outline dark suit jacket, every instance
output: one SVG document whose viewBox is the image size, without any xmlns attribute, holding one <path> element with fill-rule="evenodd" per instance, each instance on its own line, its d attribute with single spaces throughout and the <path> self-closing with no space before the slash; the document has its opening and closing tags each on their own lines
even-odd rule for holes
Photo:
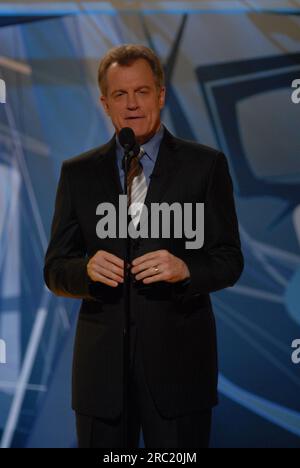
<svg viewBox="0 0 300 468">
<path fill-rule="evenodd" d="M 145 200 L 147 208 L 153 202 L 205 203 L 205 245 L 199 250 L 186 250 L 184 244 L 187 239 L 174 238 L 171 233 L 170 238 L 141 238 L 133 241 L 132 250 L 133 258 L 154 250 L 166 249 L 186 262 L 191 274 L 190 284 L 160 282 L 145 286 L 140 280 L 131 284 L 131 305 L 141 339 L 146 378 L 155 402 L 161 413 L 167 417 L 174 417 L 196 410 L 203 410 L 217 404 L 217 352 L 215 323 L 209 293 L 234 285 L 243 270 L 243 263 L 231 181 L 226 160 L 223 154 L 209 147 L 175 138 L 166 129 Z M 57 295 L 82 299 L 78 321 L 73 363 L 73 408 L 79 413 L 101 417 L 114 417 L 120 414 L 122 406 L 122 351 L 124 318 L 123 305 L 123 284 L 115 288 L 89 281 L 86 269 L 89 258 L 102 249 L 124 258 L 125 240 L 116 238 L 99 239 L 96 234 L 96 225 L 100 218 L 96 214 L 96 206 L 102 202 L 112 202 L 118 209 L 118 197 L 122 192 L 115 155 L 115 137 L 109 143 L 63 163 L 57 194 L 50 242 L 46 255 L 44 274 L 47 287 Z"/>
</svg>

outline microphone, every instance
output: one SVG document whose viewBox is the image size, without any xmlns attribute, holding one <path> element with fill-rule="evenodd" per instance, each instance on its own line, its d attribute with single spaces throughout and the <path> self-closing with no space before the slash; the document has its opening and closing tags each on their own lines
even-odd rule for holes
<svg viewBox="0 0 300 468">
<path fill-rule="evenodd" d="M 124 149 L 129 150 L 134 146 L 136 142 L 136 138 L 133 130 L 129 127 L 125 127 L 121 129 L 119 133 L 119 141 L 121 145 Z"/>
<path fill-rule="evenodd" d="M 129 162 L 133 156 L 137 156 L 139 154 L 140 150 L 140 146 L 136 140 L 136 137 L 133 130 L 129 127 L 125 127 L 120 130 L 118 137 L 119 137 L 119 141 L 121 145 L 124 149 L 125 150 L 125 154 L 122 161 L 122 167 L 124 171 L 125 157 L 129 155 Z"/>
</svg>

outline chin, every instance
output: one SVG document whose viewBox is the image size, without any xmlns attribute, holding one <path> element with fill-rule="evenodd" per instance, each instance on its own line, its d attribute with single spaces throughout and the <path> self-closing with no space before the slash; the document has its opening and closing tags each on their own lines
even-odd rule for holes
<svg viewBox="0 0 300 468">
<path fill-rule="evenodd" d="M 146 141 L 150 137 L 148 136 L 152 134 L 148 132 L 140 130 L 133 125 L 134 126 L 130 126 L 134 132 L 137 140 L 138 140 L 139 143 Z"/>
<path fill-rule="evenodd" d="M 128 127 L 132 129 L 134 131 L 137 141 L 141 144 L 145 142 L 151 138 L 155 133 L 155 129 L 149 129 L 149 127 L 145 125 L 145 122 L 133 121 L 125 121 L 124 123 L 124 127 Z"/>
<path fill-rule="evenodd" d="M 129 122 L 129 125 L 134 131 L 137 136 L 140 135 L 142 135 L 148 132 L 147 131 L 141 124 L 142 123 L 136 122 Z"/>
</svg>

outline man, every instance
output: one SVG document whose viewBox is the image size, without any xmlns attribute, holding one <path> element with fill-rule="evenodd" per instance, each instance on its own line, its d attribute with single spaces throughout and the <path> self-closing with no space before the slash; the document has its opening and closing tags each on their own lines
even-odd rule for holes
<svg viewBox="0 0 300 468">
<path fill-rule="evenodd" d="M 63 163 L 58 190 L 50 242 L 45 261 L 45 281 L 54 294 L 82 299 L 75 342 L 73 366 L 73 408 L 76 412 L 79 447 L 122 447 L 123 398 L 124 265 L 125 238 L 98 236 L 97 229 L 99 203 L 110 202 L 116 207 L 118 220 L 118 201 L 124 190 L 123 150 L 119 141 L 120 130 L 126 126 L 132 129 L 142 150 L 136 160 L 137 173 L 130 180 L 132 197 L 143 202 L 150 212 L 152 203 L 204 203 L 204 245 L 197 249 L 186 249 L 185 238 L 157 236 L 139 237 L 131 240 L 130 291 L 130 371 L 129 394 L 130 400 L 128 438 L 130 447 L 138 447 L 140 426 L 146 447 L 165 448 L 208 447 L 212 407 L 217 404 L 217 355 L 215 325 L 209 293 L 233 285 L 242 273 L 243 265 L 231 180 L 224 154 L 205 146 L 175 138 L 161 123 L 160 113 L 165 101 L 164 74 L 159 60 L 149 48 L 135 45 L 125 45 L 110 50 L 100 63 L 98 79 L 101 91 L 101 102 L 116 131 L 109 143 Z"/>
</svg>

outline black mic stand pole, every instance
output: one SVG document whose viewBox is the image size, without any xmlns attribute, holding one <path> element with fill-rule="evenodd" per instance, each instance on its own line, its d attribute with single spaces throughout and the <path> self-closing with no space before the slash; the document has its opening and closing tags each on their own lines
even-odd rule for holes
<svg viewBox="0 0 300 468">
<path fill-rule="evenodd" d="M 124 316 L 123 339 L 123 447 L 128 449 L 129 441 L 128 439 L 129 419 L 128 409 L 129 405 L 129 384 L 130 362 L 130 286 L 131 278 L 130 280 L 131 258 L 131 240 L 128 232 L 128 228 L 130 220 L 130 216 L 128 212 L 128 202 L 127 204 L 127 228 L 125 248 L 124 271 Z M 130 148 L 125 147 L 124 154 L 124 193 L 128 198 L 127 175 L 129 170 L 132 157 L 134 155 L 134 151 Z"/>
</svg>

